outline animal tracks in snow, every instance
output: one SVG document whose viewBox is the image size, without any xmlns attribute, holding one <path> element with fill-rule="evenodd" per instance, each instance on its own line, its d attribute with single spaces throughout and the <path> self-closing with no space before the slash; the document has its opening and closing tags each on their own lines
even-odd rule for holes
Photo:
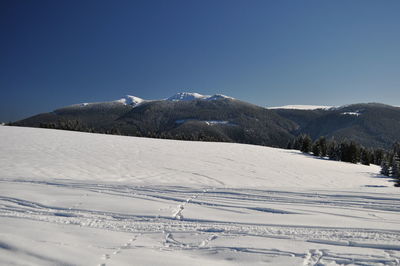
<svg viewBox="0 0 400 266">
<path fill-rule="evenodd" d="M 129 239 L 127 242 L 120 246 L 114 249 L 114 251 L 110 254 L 107 253 L 102 255 L 101 258 L 101 260 L 106 260 L 106 261 L 110 260 L 115 256 L 121 253 L 124 249 L 128 249 L 132 248 L 132 243 L 137 240 L 138 235 L 133 236 L 135 237 Z M 100 263 L 99 266 L 105 266 L 108 264 L 104 263 Z"/>
<path fill-rule="evenodd" d="M 179 205 L 178 206 L 176 210 L 174 210 L 172 217 L 178 220 L 183 220 L 183 210 L 185 209 L 185 205 L 188 204 L 199 197 L 203 195 L 209 191 L 209 189 L 204 189 L 201 193 L 197 193 L 188 198 L 183 202 Z M 215 190 L 214 188 L 213 190 Z"/>
</svg>

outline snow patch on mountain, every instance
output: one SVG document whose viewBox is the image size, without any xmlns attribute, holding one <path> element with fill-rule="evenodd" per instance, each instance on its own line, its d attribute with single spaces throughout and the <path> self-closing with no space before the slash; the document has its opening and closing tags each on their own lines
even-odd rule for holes
<svg viewBox="0 0 400 266">
<path fill-rule="evenodd" d="M 359 111 L 355 111 L 357 112 L 345 112 L 341 113 L 341 115 L 345 115 L 360 116 L 361 114 L 361 112 Z"/>
<path fill-rule="evenodd" d="M 165 100 L 170 101 L 183 101 L 202 100 L 207 100 L 212 101 L 210 100 L 229 99 L 234 99 L 234 98 L 224 95 L 220 94 L 210 95 L 203 95 L 198 93 L 186 92 L 180 92 L 165 99 Z"/>
<path fill-rule="evenodd" d="M 118 102 L 125 104 L 126 105 L 128 105 L 137 106 L 143 102 L 144 102 L 144 100 L 138 97 L 129 95 L 127 95 L 122 98 L 118 100 L 115 101 Z"/>
<path fill-rule="evenodd" d="M 216 94 L 214 95 L 213 95 L 207 98 L 206 100 L 212 100 L 227 99 L 231 99 L 231 100 L 235 98 L 221 94 Z"/>
<path fill-rule="evenodd" d="M 237 125 L 229 121 L 217 120 L 206 120 L 188 119 L 181 119 L 174 122 L 177 124 L 181 124 L 185 123 L 189 121 L 196 121 L 203 122 L 207 125 Z"/>
<path fill-rule="evenodd" d="M 205 95 L 204 95 L 197 93 L 184 92 L 180 92 L 180 93 L 175 94 L 167 98 L 166 100 L 171 101 L 187 101 L 199 99 L 204 99 L 211 96 Z"/>
<path fill-rule="evenodd" d="M 286 106 L 272 107 L 267 107 L 267 109 L 288 109 L 305 110 L 319 110 L 317 109 L 327 110 L 335 107 L 331 106 L 327 106 L 313 105 L 284 105 Z"/>
</svg>

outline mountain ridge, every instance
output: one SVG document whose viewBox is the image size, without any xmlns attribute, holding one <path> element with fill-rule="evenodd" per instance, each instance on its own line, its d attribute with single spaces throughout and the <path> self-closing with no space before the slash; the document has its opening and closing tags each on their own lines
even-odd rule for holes
<svg viewBox="0 0 400 266">
<path fill-rule="evenodd" d="M 70 130 L 138 136 L 194 140 L 219 141 L 245 143 L 278 147 L 285 147 L 287 143 L 300 134 L 308 134 L 314 139 L 323 136 L 340 140 L 354 140 L 366 147 L 372 147 L 389 148 L 393 142 L 400 141 L 400 108 L 393 106 L 377 103 L 351 104 L 338 107 L 316 106 L 294 106 L 279 108 L 266 108 L 220 94 L 204 95 L 197 93 L 181 92 L 167 98 L 158 100 L 146 100 L 136 96 L 128 95 L 118 100 L 106 102 L 77 104 L 59 108 L 51 112 L 40 114 L 12 123 L 16 126 L 41 127 L 57 128 Z"/>
</svg>

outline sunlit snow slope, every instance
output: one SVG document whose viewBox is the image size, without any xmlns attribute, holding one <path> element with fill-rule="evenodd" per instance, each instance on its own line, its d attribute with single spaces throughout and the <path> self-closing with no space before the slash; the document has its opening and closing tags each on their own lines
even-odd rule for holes
<svg viewBox="0 0 400 266">
<path fill-rule="evenodd" d="M 189 142 L 128 137 L 39 129 L 0 126 L 0 265 L 314 265 L 400 265 L 400 193 L 390 180 L 379 177 L 377 166 L 364 166 L 319 159 L 293 151 L 256 146 L 224 143 Z"/>
<path fill-rule="evenodd" d="M 245 187 L 272 187 L 353 188 L 369 185 L 390 185 L 387 180 L 374 178 L 379 171 L 378 167 L 357 165 L 314 158 L 293 150 L 286 150 L 250 145 L 223 143 L 192 142 L 117 136 L 42 129 L 11 127 L 0 127 L 1 151 L 8 156 L 0 161 L 0 176 L 11 178 L 89 180 L 110 181 L 124 181 L 150 185 L 159 184 L 173 185 Z"/>
</svg>

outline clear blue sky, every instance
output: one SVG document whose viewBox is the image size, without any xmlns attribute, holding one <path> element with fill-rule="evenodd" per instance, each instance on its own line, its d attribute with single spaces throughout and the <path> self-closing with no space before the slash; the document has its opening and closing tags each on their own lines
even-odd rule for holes
<svg viewBox="0 0 400 266">
<path fill-rule="evenodd" d="M 127 94 L 135 95 L 147 99 L 165 98 L 179 91 L 194 91 L 205 94 L 221 93 L 263 106 L 273 106 L 289 104 L 308 104 L 337 105 L 361 102 L 381 102 L 400 106 L 400 0 L 359 0 L 315 1 L 255 0 L 191 0 L 129 1 L 27 0 L 1 0 L 0 5 L 0 88 L 1 94 L 0 121 L 14 120 L 74 103 L 113 100 Z"/>
</svg>

